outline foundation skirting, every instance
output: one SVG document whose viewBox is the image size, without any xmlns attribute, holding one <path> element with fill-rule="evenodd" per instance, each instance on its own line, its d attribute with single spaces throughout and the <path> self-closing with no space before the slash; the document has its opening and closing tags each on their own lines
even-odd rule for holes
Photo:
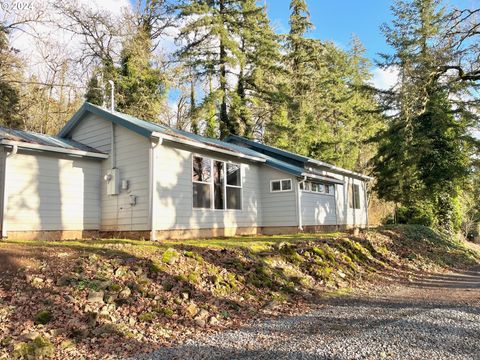
<svg viewBox="0 0 480 360">
<path fill-rule="evenodd" d="M 158 241 L 171 239 L 178 240 L 223 237 L 241 236 L 264 235 L 296 234 L 300 232 L 297 226 L 272 226 L 270 227 L 251 227 L 229 228 L 189 229 L 156 230 L 153 239 Z M 109 238 L 110 239 L 127 239 L 148 240 L 152 239 L 152 231 L 122 231 L 74 230 L 62 231 L 50 230 L 48 231 L 9 231 L 7 234 L 7 239 L 18 240 L 43 240 L 47 241 L 64 240 L 89 239 Z M 302 232 L 313 233 L 318 232 L 323 233 L 343 231 L 364 226 L 338 225 L 317 225 L 313 226 L 305 225 Z"/>
</svg>

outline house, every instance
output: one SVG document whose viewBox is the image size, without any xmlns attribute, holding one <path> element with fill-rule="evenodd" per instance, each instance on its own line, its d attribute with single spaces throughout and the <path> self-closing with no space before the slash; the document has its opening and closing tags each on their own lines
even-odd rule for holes
<svg viewBox="0 0 480 360">
<path fill-rule="evenodd" d="M 365 227 L 368 223 L 367 186 L 369 177 L 313 159 L 268 146 L 237 136 L 231 136 L 223 141 L 204 137 L 146 121 L 118 112 L 112 112 L 86 102 L 65 126 L 56 137 L 7 129 L 0 129 L 0 206 L 2 237 L 28 239 L 56 239 L 102 237 L 119 237 L 152 239 L 227 236 L 239 234 L 269 234 L 340 229 L 350 227 Z"/>
</svg>

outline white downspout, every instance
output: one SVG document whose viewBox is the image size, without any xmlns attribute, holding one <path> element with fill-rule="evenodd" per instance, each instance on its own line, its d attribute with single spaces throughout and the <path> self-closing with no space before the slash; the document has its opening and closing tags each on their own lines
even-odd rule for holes
<svg viewBox="0 0 480 360">
<path fill-rule="evenodd" d="M 1 235 L 2 238 L 6 238 L 8 234 L 7 231 L 7 226 L 6 219 L 8 199 L 8 190 L 6 182 L 7 182 L 7 158 L 18 153 L 18 145 L 12 145 L 12 151 L 6 153 L 4 160 L 3 184 L 2 195 L 3 199 L 1 213 L 2 224 Z"/>
<path fill-rule="evenodd" d="M 156 140 L 152 140 L 150 144 L 149 155 L 149 215 L 150 237 L 150 241 L 156 241 L 157 239 L 155 225 L 155 219 L 154 212 L 155 208 L 154 197 L 155 190 L 154 186 L 156 173 L 155 172 L 155 150 L 157 146 L 162 144 L 163 140 L 161 137 Z"/>
<path fill-rule="evenodd" d="M 303 231 L 302 215 L 301 198 L 301 192 L 300 185 L 304 183 L 307 179 L 307 178 L 305 175 L 302 180 L 298 182 L 297 191 L 297 195 L 298 215 L 298 229 L 301 231 Z"/>
</svg>

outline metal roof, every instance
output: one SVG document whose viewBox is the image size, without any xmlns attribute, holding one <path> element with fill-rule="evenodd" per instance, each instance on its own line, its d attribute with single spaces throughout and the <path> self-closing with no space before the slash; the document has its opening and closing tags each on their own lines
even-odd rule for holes
<svg viewBox="0 0 480 360">
<path fill-rule="evenodd" d="M 98 150 L 73 140 L 27 131 L 25 131 L 0 127 L 0 139 L 4 144 L 15 143 L 21 146 L 33 148 L 36 144 L 38 149 L 40 149 L 38 146 L 46 147 L 43 149 L 48 149 L 47 147 L 62 149 L 68 151 L 78 151 L 88 153 L 93 153 L 104 154 Z"/>
<path fill-rule="evenodd" d="M 250 160 L 261 161 L 267 165 L 282 171 L 298 176 L 310 176 L 317 179 L 319 175 L 309 172 L 304 165 L 313 159 L 255 142 L 238 136 L 230 136 L 224 141 L 206 137 L 181 130 L 172 128 L 164 125 L 142 120 L 133 116 L 116 111 L 112 112 L 104 108 L 85 102 L 82 106 L 72 118 L 57 135 L 64 139 L 68 137 L 70 133 L 85 116 L 91 113 L 102 117 L 139 134 L 146 137 L 154 137 L 158 134 L 163 134 L 175 139 L 189 141 L 189 145 L 201 144 L 208 146 L 209 150 L 223 152 L 228 151 L 230 155 L 241 157 L 248 157 Z M 327 181 L 338 182 L 339 180 L 329 176 L 325 175 L 320 177 Z M 364 177 L 364 175 L 358 174 L 358 176 Z"/>
<path fill-rule="evenodd" d="M 226 141 L 247 147 L 271 156 L 283 162 L 291 163 L 308 170 L 309 165 L 315 165 L 319 167 L 324 168 L 334 173 L 345 174 L 368 180 L 372 179 L 371 177 L 346 169 L 341 168 L 318 160 L 297 154 L 281 149 L 250 140 L 236 135 L 230 135 L 224 140 Z"/>
</svg>

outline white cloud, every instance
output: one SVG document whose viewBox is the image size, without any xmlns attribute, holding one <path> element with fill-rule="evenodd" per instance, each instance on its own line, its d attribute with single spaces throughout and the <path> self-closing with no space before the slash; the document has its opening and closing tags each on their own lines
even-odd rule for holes
<svg viewBox="0 0 480 360">
<path fill-rule="evenodd" d="M 384 69 L 377 67 L 373 70 L 373 77 L 372 82 L 373 86 L 379 89 L 386 90 L 390 88 L 397 83 L 399 72 L 397 68 L 391 67 Z"/>
</svg>

